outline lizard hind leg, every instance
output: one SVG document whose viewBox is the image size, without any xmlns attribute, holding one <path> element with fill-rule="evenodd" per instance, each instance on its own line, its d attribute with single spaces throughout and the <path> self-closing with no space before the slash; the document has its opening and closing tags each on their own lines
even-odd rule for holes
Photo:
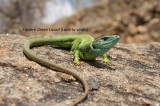
<svg viewBox="0 0 160 106">
<path fill-rule="evenodd" d="M 80 65 L 80 61 L 78 60 L 80 59 L 79 56 L 79 52 L 80 51 L 76 50 L 74 52 L 74 64 L 76 65 Z"/>
<path fill-rule="evenodd" d="M 74 64 L 79 65 L 80 63 L 79 58 L 80 60 L 79 53 L 79 49 L 78 51 L 79 47 L 80 43 L 81 45 L 81 40 L 79 39 L 74 40 L 72 43 L 72 45 L 70 53 L 71 54 L 75 55 L 74 56 Z"/>
<path fill-rule="evenodd" d="M 81 40 L 79 39 L 77 39 L 73 41 L 72 44 L 71 50 L 70 50 L 69 54 L 73 55 L 74 54 L 74 50 L 77 50 L 81 42 Z"/>
</svg>

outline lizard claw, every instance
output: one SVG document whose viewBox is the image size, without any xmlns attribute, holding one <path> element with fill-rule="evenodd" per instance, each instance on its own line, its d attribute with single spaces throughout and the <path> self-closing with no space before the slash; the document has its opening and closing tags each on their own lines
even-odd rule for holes
<svg viewBox="0 0 160 106">
<path fill-rule="evenodd" d="M 79 62 L 74 62 L 75 65 L 78 66 L 82 64 L 84 62 L 81 61 Z"/>
<path fill-rule="evenodd" d="M 102 60 L 102 62 L 110 66 L 112 65 L 112 62 L 108 60 Z"/>
<path fill-rule="evenodd" d="M 69 54 L 70 55 L 74 54 L 73 51 L 70 51 Z"/>
</svg>

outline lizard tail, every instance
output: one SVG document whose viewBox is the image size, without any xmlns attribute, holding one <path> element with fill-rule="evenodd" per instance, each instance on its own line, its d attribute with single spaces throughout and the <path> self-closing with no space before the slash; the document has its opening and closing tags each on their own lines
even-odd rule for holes
<svg viewBox="0 0 160 106">
<path fill-rule="evenodd" d="M 80 97 L 75 100 L 74 100 L 73 104 L 70 105 L 74 106 L 78 105 L 77 104 L 81 102 L 85 99 L 86 99 L 86 98 L 88 94 L 89 88 L 87 82 L 80 76 L 79 75 L 75 70 L 67 69 L 60 66 L 56 64 L 52 63 L 52 61 L 43 59 L 43 58 L 37 55 L 29 48 L 36 46 L 37 46 L 38 42 L 36 39 L 36 41 L 32 40 L 25 42 L 23 50 L 24 53 L 29 59 L 38 63 L 41 65 L 45 66 L 51 69 L 53 69 L 57 71 L 65 73 L 73 76 L 74 77 L 78 80 L 79 80 L 83 87 L 84 91 L 84 92 Z M 46 44 L 45 42 L 44 44 Z M 41 45 L 40 43 L 39 45 Z"/>
</svg>

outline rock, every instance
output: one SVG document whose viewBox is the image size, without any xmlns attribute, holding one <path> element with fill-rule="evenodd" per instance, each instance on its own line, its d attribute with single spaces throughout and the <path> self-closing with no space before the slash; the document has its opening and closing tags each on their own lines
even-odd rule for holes
<svg viewBox="0 0 160 106">
<path fill-rule="evenodd" d="M 6 32 L 5 31 L 9 28 L 8 21 L 10 21 L 10 19 L 5 16 L 4 15 L 0 13 L 0 26 L 1 24 L 0 33 Z"/>
<path fill-rule="evenodd" d="M 147 27 L 145 26 L 141 26 L 141 25 L 137 27 L 138 32 L 142 34 L 147 32 Z"/>
<path fill-rule="evenodd" d="M 25 28 L 35 28 L 36 26 L 38 27 L 39 25 L 43 25 L 42 21 L 41 21 L 43 18 L 45 14 L 45 2 L 47 2 L 47 0 L 34 1 L 30 0 L 25 1 L 21 0 L 18 2 L 18 8 L 20 9 L 18 9 L 20 13 L 21 13 L 19 17 L 20 17 L 21 25 L 22 26 Z"/>
<path fill-rule="evenodd" d="M 129 31 L 131 35 L 135 35 L 138 31 L 137 27 L 135 25 L 131 24 L 128 26 L 128 31 Z"/>
<path fill-rule="evenodd" d="M 19 19 L 20 21 L 20 18 L 18 16 L 20 13 L 18 9 L 18 0 L 1 0 L 0 7 L 0 24 L 1 28 L 0 29 L 0 33 L 12 33 L 10 32 L 15 33 L 19 33 L 20 31 L 20 25 L 21 27 Z"/>
<path fill-rule="evenodd" d="M 128 106 L 133 105 L 151 105 L 156 106 L 160 105 L 160 97 L 159 99 L 160 91 L 160 43 L 152 42 L 154 43 L 143 44 L 139 45 L 135 44 L 126 44 L 118 43 L 114 48 L 109 51 L 113 65 L 111 66 L 101 63 L 100 58 L 98 58 L 96 62 L 90 62 L 84 61 L 81 66 L 75 66 L 72 61 L 72 56 L 66 53 L 67 51 L 55 48 L 48 46 L 38 47 L 33 49 L 36 53 L 44 58 L 49 59 L 61 66 L 73 69 L 86 79 L 89 85 L 90 89 L 88 97 L 85 101 L 79 104 L 78 106 L 88 106 L 92 105 L 97 106 L 116 105 L 124 105 Z M 28 38 L 20 35 L 2 34 L 0 36 L 0 105 L 6 105 L 27 106 L 25 105 L 35 106 L 39 105 L 40 106 L 64 106 L 71 103 L 71 101 L 78 97 L 82 94 L 82 89 L 79 83 L 72 76 L 49 69 L 29 60 L 24 56 L 22 48 L 23 48 L 23 44 Z"/>
<path fill-rule="evenodd" d="M 32 1 L 34 0 L 2 0 L 0 6 L 0 26 L 1 24 L 0 33 L 12 33 L 21 34 L 27 36 L 47 35 L 72 34 L 90 34 L 96 38 L 105 34 L 113 35 L 111 34 L 117 34 L 121 36 L 121 41 L 119 42 L 126 43 L 139 43 L 150 42 L 155 41 L 160 42 L 160 32 L 159 34 L 160 29 L 159 24 L 160 26 L 159 18 L 160 20 L 160 6 L 157 4 L 160 4 L 160 0 L 134 0 L 136 1 L 123 0 L 119 1 L 115 0 L 100 0 L 93 5 L 83 9 L 84 10 L 77 11 L 73 16 L 61 19 L 55 23 L 48 24 L 43 21 L 44 17 L 47 17 L 46 9 L 47 9 L 45 5 L 48 0 Z M 23 28 L 30 29 L 38 28 L 49 29 L 51 28 L 56 29 L 62 28 L 75 29 L 86 29 L 88 30 L 62 31 L 57 30 L 53 31 L 44 30 L 42 31 L 24 31 Z M 149 36 L 149 37 L 143 39 L 139 39 L 143 34 Z"/>
<path fill-rule="evenodd" d="M 147 24 L 149 30 L 148 31 L 151 37 L 156 40 L 159 41 L 160 39 L 160 29 L 159 31 L 160 27 L 160 19 L 156 18 L 154 18 L 149 24 L 148 22 L 148 26 Z"/>
<path fill-rule="evenodd" d="M 160 1 L 158 0 L 152 0 L 148 1 L 144 0 L 138 0 L 134 1 L 124 0 L 119 1 L 115 0 L 105 0 L 101 2 L 99 2 L 99 3 L 84 9 L 76 13 L 75 15 L 68 18 L 64 18 L 49 26 L 44 26 L 44 28 L 51 28 L 49 27 L 56 28 L 85 28 L 83 27 L 88 28 L 88 31 L 68 31 L 40 32 L 34 32 L 30 33 L 28 32 L 24 33 L 25 35 L 42 34 L 43 32 L 43 35 L 50 34 L 86 34 L 86 33 L 91 35 L 95 37 L 95 38 L 101 36 L 105 34 L 110 34 L 108 35 L 114 34 L 118 34 L 122 37 L 121 42 L 125 43 L 144 43 L 144 39 L 138 39 L 139 35 L 143 35 L 144 34 L 149 36 L 145 42 L 150 42 L 155 41 L 160 42 L 159 26 L 160 24 L 158 23 L 154 25 L 156 26 L 152 26 L 154 24 L 151 24 L 157 20 L 154 19 L 160 19 L 159 10 L 159 5 Z M 139 40 L 134 41 L 135 37 Z M 129 40 L 128 39 L 128 38 L 133 38 Z"/>
<path fill-rule="evenodd" d="M 1 0 L 0 7 L 1 12 L 6 16 L 11 17 L 13 17 L 17 16 L 18 12 L 17 9 L 16 5 L 17 7 L 16 3 L 18 2 L 15 0 Z M 13 11 L 14 11 L 14 12 L 13 13 Z"/>
</svg>

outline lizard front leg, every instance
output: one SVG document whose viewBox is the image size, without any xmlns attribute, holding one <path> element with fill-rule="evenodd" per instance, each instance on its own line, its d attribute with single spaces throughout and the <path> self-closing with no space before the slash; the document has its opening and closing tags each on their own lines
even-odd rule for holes
<svg viewBox="0 0 160 106">
<path fill-rule="evenodd" d="M 102 58 L 103 56 L 102 61 L 103 62 L 109 64 L 107 65 L 112 65 L 111 61 L 108 59 L 108 56 L 107 53 L 103 54 Z"/>
</svg>

